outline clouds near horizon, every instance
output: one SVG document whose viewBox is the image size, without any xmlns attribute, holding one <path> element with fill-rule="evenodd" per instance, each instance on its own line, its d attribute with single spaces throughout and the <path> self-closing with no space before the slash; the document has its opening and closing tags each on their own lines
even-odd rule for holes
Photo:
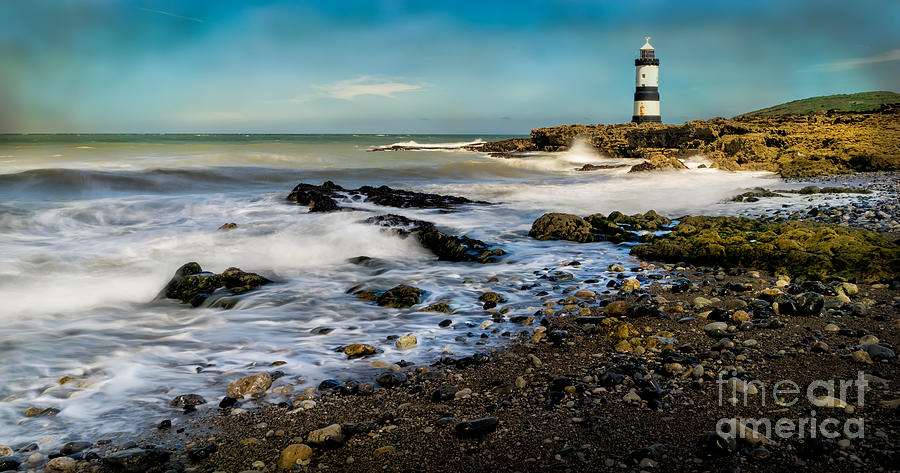
<svg viewBox="0 0 900 473">
<path fill-rule="evenodd" d="M 533 127 L 575 122 L 618 122 L 630 120 L 634 78 L 633 60 L 645 36 L 652 36 L 660 59 L 661 116 L 667 122 L 732 115 L 803 97 L 873 90 L 897 90 L 900 73 L 900 3 L 823 1 L 666 1 L 602 2 L 578 0 L 500 2 L 463 0 L 454 2 L 382 0 L 293 1 L 61 0 L 9 0 L 0 2 L 0 132 L 427 132 L 526 133 Z"/>
</svg>

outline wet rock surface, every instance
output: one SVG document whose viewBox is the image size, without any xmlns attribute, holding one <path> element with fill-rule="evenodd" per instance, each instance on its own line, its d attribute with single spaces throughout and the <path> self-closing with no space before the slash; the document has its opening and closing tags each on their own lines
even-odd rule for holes
<svg viewBox="0 0 900 473">
<path fill-rule="evenodd" d="M 190 262 L 179 268 L 160 294 L 160 297 L 178 300 L 184 303 L 197 307 L 201 305 L 219 289 L 223 288 L 233 295 L 242 294 L 272 282 L 272 281 L 255 273 L 244 272 L 238 268 L 229 268 L 221 274 L 216 274 L 203 271 L 199 264 L 195 262 Z M 224 308 L 229 307 L 225 303 Z"/>
<path fill-rule="evenodd" d="M 351 204 L 355 201 L 360 200 L 383 206 L 402 208 L 418 208 L 427 209 L 431 208 L 448 209 L 465 204 L 486 204 L 486 202 L 473 201 L 463 197 L 415 192 L 383 186 L 377 187 L 365 186 L 355 189 L 346 189 L 330 181 L 326 181 L 321 186 L 304 183 L 297 184 L 286 199 L 309 207 L 311 212 L 330 212 L 345 208 L 341 203 Z"/>
<path fill-rule="evenodd" d="M 651 210 L 643 214 L 636 214 L 629 216 L 616 211 L 606 216 L 602 214 L 594 214 L 584 218 L 572 214 L 552 213 L 544 214 L 533 223 L 529 236 L 541 240 L 565 240 L 583 243 L 602 241 L 609 241 L 615 243 L 626 241 L 641 241 L 645 236 L 639 231 L 646 230 L 659 230 L 666 229 L 671 222 L 668 218 L 658 215 L 655 211 Z"/>
<path fill-rule="evenodd" d="M 403 237 L 413 236 L 427 249 L 436 255 L 439 260 L 463 262 L 492 263 L 497 262 L 500 257 L 506 254 L 504 250 L 481 241 L 464 236 L 446 234 L 437 229 L 433 223 L 425 221 L 412 219 L 399 215 L 389 214 L 367 218 L 367 222 L 390 229 Z"/>
</svg>

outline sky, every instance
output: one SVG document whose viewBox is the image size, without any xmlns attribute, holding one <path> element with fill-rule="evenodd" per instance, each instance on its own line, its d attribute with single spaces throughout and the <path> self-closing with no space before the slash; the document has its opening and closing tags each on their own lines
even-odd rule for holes
<svg viewBox="0 0 900 473">
<path fill-rule="evenodd" d="M 900 91 L 900 1 L 843 0 L 667 1 L 655 0 L 455 1 L 341 0 L 306 1 L 150 0 L 0 0 L 0 132 L 55 133 L 67 132 L 146 133 L 478 133 L 527 134 L 531 128 L 568 123 L 619 123 L 631 119 L 634 88 L 634 60 L 648 35 L 660 60 L 661 116 L 665 123 L 734 115 L 791 100 L 820 95 L 879 90 Z"/>
</svg>

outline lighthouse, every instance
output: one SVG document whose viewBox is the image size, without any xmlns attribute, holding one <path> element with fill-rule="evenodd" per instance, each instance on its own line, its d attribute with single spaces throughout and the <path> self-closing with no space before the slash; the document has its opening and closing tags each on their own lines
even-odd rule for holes
<svg viewBox="0 0 900 473">
<path fill-rule="evenodd" d="M 658 86 L 658 73 L 659 59 L 655 57 L 654 47 L 649 43 L 650 37 L 648 36 L 645 43 L 640 49 L 640 57 L 635 59 L 636 73 L 636 90 L 634 96 L 634 108 L 632 122 L 636 123 L 661 122 Z"/>
</svg>

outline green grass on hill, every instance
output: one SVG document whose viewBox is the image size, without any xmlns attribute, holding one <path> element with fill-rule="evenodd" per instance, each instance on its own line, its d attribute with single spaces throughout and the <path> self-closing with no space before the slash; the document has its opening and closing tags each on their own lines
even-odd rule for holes
<svg viewBox="0 0 900 473">
<path fill-rule="evenodd" d="M 830 110 L 847 111 L 853 111 L 857 112 L 874 110 L 885 104 L 900 103 L 900 94 L 887 91 L 875 91 L 850 94 L 841 94 L 808 98 L 789 102 L 771 107 L 758 110 L 744 114 L 743 116 L 774 116 L 790 114 L 802 114 L 814 112 L 822 112 Z"/>
</svg>

